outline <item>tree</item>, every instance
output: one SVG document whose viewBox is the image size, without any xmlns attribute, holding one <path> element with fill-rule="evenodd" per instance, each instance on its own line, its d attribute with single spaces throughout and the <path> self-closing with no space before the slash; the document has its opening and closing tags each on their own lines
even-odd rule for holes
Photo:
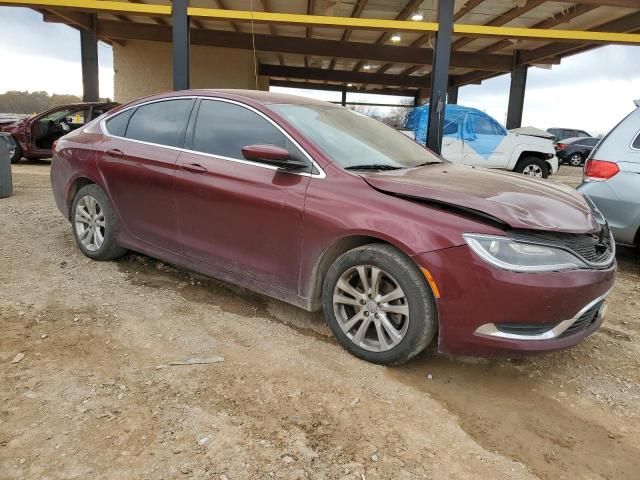
<svg viewBox="0 0 640 480">
<path fill-rule="evenodd" d="M 71 95 L 50 95 L 46 92 L 42 91 L 33 92 L 21 91 L 8 91 L 0 96 L 0 112 L 4 113 L 27 114 L 39 113 L 52 107 L 64 104 L 71 103 L 81 102 L 81 98 Z"/>
</svg>

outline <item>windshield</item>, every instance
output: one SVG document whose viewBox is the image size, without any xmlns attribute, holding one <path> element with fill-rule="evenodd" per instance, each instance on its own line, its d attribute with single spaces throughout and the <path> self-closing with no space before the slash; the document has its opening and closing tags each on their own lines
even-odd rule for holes
<svg viewBox="0 0 640 480">
<path fill-rule="evenodd" d="M 407 136 L 376 120 L 344 108 L 331 105 L 310 105 L 283 104 L 270 106 L 270 108 L 285 118 L 301 133 L 310 140 L 330 158 L 345 168 L 369 167 L 392 168 L 411 168 L 430 163 L 442 163 L 440 159 L 428 150 L 415 142 Z"/>
<path fill-rule="evenodd" d="M 72 114 L 72 110 L 68 109 L 65 109 L 61 110 L 57 110 L 55 111 L 50 113 L 44 117 L 41 118 L 40 121 L 52 121 L 56 122 Z"/>
</svg>

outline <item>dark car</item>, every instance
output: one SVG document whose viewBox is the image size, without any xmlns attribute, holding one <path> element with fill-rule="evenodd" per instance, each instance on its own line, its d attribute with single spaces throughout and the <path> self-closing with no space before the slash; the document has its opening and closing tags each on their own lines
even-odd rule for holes
<svg viewBox="0 0 640 480">
<path fill-rule="evenodd" d="M 496 172 L 448 163 L 408 137 L 377 121 L 329 103 L 267 92 L 194 90 L 148 97 L 111 111 L 105 117 L 63 137 L 56 146 L 50 172 L 57 207 L 70 222 L 79 249 L 92 260 L 118 259 L 129 249 L 245 287 L 310 310 L 324 309 L 325 318 L 340 343 L 357 357 L 383 364 L 399 364 L 419 353 L 436 338 L 441 352 L 484 355 L 551 350 L 572 346 L 597 329 L 603 320 L 604 300 L 613 285 L 616 267 L 614 248 L 606 221 L 572 188 L 507 172 Z"/>
<path fill-rule="evenodd" d="M 561 128 L 550 128 L 545 130 L 556 138 L 554 139 L 558 142 L 564 140 L 568 138 L 585 137 L 591 137 L 590 134 L 582 130 L 577 129 Z"/>
<path fill-rule="evenodd" d="M 55 107 L 36 115 L 18 120 L 8 124 L 0 125 L 0 131 L 11 134 L 15 139 L 17 146 L 11 158 L 11 163 L 16 163 L 23 157 L 29 159 L 49 158 L 52 154 L 52 146 L 55 141 L 64 135 L 82 126 L 118 105 L 112 102 L 103 102 L 101 103 L 82 103 L 72 104 Z"/>
<path fill-rule="evenodd" d="M 569 138 L 555 144 L 556 151 L 557 156 L 561 163 L 567 163 L 573 166 L 581 166 L 598 143 L 599 139 L 591 137 L 580 137 L 576 138 Z"/>
</svg>

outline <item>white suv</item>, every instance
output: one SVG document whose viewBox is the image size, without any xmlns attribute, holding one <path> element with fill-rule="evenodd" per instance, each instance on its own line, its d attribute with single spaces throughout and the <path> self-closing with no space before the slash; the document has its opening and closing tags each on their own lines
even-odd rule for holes
<svg viewBox="0 0 640 480">
<path fill-rule="evenodd" d="M 446 105 L 443 131 L 442 156 L 451 162 L 488 168 L 509 170 L 531 176 L 546 178 L 558 170 L 558 161 L 551 135 L 546 132 L 530 127 L 508 131 L 494 119 L 485 113 L 473 108 L 456 105 Z M 406 119 L 404 133 L 421 143 L 426 143 L 426 131 L 429 107 L 427 105 L 412 109 Z"/>
</svg>

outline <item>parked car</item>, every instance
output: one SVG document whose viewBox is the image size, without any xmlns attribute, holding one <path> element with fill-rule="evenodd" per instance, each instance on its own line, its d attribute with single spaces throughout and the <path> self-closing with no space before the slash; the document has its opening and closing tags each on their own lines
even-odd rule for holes
<svg viewBox="0 0 640 480">
<path fill-rule="evenodd" d="M 444 134 L 442 148 L 442 156 L 453 163 L 497 169 L 503 169 L 531 176 L 546 178 L 558 170 L 558 164 L 553 143 L 549 138 L 508 131 L 494 119 L 485 113 L 473 108 L 456 105 L 447 105 L 445 111 L 445 123 L 443 129 Z M 411 110 L 405 120 L 405 130 L 412 132 L 411 136 L 419 143 L 426 143 L 427 122 L 429 113 L 429 106 L 425 105 Z"/>
<path fill-rule="evenodd" d="M 100 103 L 81 103 L 65 105 L 52 108 L 35 116 L 24 118 L 9 124 L 0 125 L 0 131 L 11 134 L 15 139 L 17 146 L 11 159 L 11 163 L 16 163 L 22 158 L 32 159 L 47 158 L 51 157 L 53 143 L 65 134 L 82 126 L 118 105 L 112 102 L 104 102 Z"/>
<path fill-rule="evenodd" d="M 436 337 L 440 352 L 491 355 L 559 349 L 574 345 L 597 329 L 602 321 L 604 299 L 613 285 L 616 267 L 614 249 L 606 222 L 573 188 L 513 174 L 455 165 L 378 121 L 325 102 L 266 92 L 196 90 L 152 96 L 113 110 L 104 117 L 61 138 L 55 148 L 50 177 L 57 206 L 70 223 L 78 248 L 91 259 L 113 260 L 131 249 L 265 294 L 309 310 L 324 309 L 325 317 L 340 344 L 359 358 L 382 364 L 401 364 L 424 349 Z"/>
<path fill-rule="evenodd" d="M 550 128 L 546 130 L 546 131 L 554 136 L 557 142 L 559 142 L 569 138 L 584 137 L 591 137 L 593 136 L 583 130 L 576 129 L 562 128 Z"/>
<path fill-rule="evenodd" d="M 592 152 L 584 167 L 583 183 L 577 189 L 594 203 L 611 225 L 611 229 L 617 242 L 630 245 L 640 246 L 640 99 L 636 103 L 637 108 L 604 137 Z"/>
<path fill-rule="evenodd" d="M 578 137 L 576 138 L 568 138 L 557 144 L 555 146 L 558 158 L 561 163 L 567 163 L 573 166 L 581 166 L 594 148 L 598 143 L 599 139 L 591 137 Z"/>
</svg>

